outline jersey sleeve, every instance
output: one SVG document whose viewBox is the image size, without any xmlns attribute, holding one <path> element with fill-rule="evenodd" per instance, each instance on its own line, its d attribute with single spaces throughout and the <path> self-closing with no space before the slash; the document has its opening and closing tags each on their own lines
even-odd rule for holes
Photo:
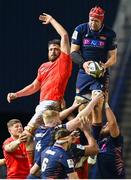
<svg viewBox="0 0 131 180">
<path fill-rule="evenodd" d="M 116 34 L 113 30 L 109 37 L 108 42 L 108 50 L 113 50 L 117 48 L 117 41 Z"/>
<path fill-rule="evenodd" d="M 41 65 L 38 70 L 36 79 L 39 81 L 41 81 L 41 71 L 40 73 Z"/>
<path fill-rule="evenodd" d="M 2 147 L 5 152 L 5 145 L 6 145 L 12 142 L 14 140 L 11 138 L 7 138 L 9 139 L 6 139 L 3 143 Z"/>
<path fill-rule="evenodd" d="M 114 138 L 115 137 L 111 137 L 112 141 L 113 144 L 117 147 L 124 145 L 123 144 L 123 136 L 120 134 L 119 136 Z"/>
<path fill-rule="evenodd" d="M 80 144 L 72 144 L 69 152 L 71 158 L 74 160 L 75 164 L 85 155 L 85 146 L 84 146 Z"/>
<path fill-rule="evenodd" d="M 102 128 L 102 125 L 92 125 L 92 133 L 94 138 L 98 141 L 98 140 L 100 136 L 100 132 Z"/>
<path fill-rule="evenodd" d="M 82 37 L 82 30 L 81 25 L 80 25 L 76 27 L 72 35 L 71 42 L 72 44 L 81 45 Z"/>
<path fill-rule="evenodd" d="M 61 161 L 61 163 L 64 167 L 65 170 L 67 174 L 74 172 L 74 163 L 73 159 L 69 158 L 70 157 L 66 154 L 67 155 L 63 155 L 63 156 L 60 161 Z"/>
</svg>

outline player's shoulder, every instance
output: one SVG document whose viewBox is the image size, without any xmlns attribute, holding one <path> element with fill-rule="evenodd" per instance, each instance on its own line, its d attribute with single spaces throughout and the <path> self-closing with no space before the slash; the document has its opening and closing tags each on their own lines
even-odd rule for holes
<svg viewBox="0 0 131 180">
<path fill-rule="evenodd" d="M 61 54 L 60 55 L 55 62 L 59 61 L 61 59 L 66 58 L 71 59 L 70 54 L 64 53 L 66 52 L 61 51 Z"/>
<path fill-rule="evenodd" d="M 12 137 L 10 137 L 6 139 L 3 143 L 3 144 L 7 144 L 13 141 L 14 141 Z"/>
<path fill-rule="evenodd" d="M 40 70 L 45 67 L 49 65 L 48 64 L 51 62 L 47 61 L 45 62 L 43 62 L 43 63 L 39 65 L 39 70 Z"/>
<path fill-rule="evenodd" d="M 54 157 L 61 157 L 61 155 L 64 155 L 64 153 L 63 153 L 63 149 L 58 146 L 54 145 L 53 146 L 49 146 L 44 150 L 44 153 L 45 153 L 52 156 L 52 160 Z M 62 157 L 63 157 L 63 156 Z"/>
<path fill-rule="evenodd" d="M 76 30 L 84 30 L 88 28 L 88 23 L 83 23 L 78 25 L 77 25 L 75 29 Z"/>
<path fill-rule="evenodd" d="M 116 34 L 114 30 L 108 26 L 104 26 L 103 30 L 105 33 L 110 35 L 111 36 L 116 36 Z"/>
<path fill-rule="evenodd" d="M 35 133 L 43 131 L 45 131 L 47 129 L 43 126 L 38 127 L 35 131 Z"/>
<path fill-rule="evenodd" d="M 67 155 L 67 153 L 63 147 L 59 146 L 58 147 L 55 143 L 52 147 L 52 151 L 53 150 L 56 152 L 57 156 L 62 157 L 65 155 L 66 153 Z M 63 155 L 63 156 L 62 156 L 62 155 Z"/>
<path fill-rule="evenodd" d="M 111 140 L 118 144 L 119 142 L 119 144 L 123 144 L 124 140 L 124 138 L 122 134 L 121 133 L 116 137 L 111 137 Z"/>
</svg>

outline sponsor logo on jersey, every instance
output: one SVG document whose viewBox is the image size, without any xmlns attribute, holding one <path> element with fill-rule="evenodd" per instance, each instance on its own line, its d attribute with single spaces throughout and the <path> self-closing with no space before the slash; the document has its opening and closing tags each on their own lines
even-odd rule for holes
<svg viewBox="0 0 131 180">
<path fill-rule="evenodd" d="M 93 40 L 86 38 L 84 39 L 83 40 L 83 44 L 84 46 L 95 47 L 103 48 L 105 46 L 105 42 L 103 41 L 97 40 Z"/>
<path fill-rule="evenodd" d="M 104 36 L 102 36 L 98 37 L 102 40 L 106 40 L 108 38 Z"/>
<path fill-rule="evenodd" d="M 74 163 L 72 159 L 68 159 L 67 162 L 67 163 L 69 167 L 70 168 L 74 168 Z"/>
</svg>

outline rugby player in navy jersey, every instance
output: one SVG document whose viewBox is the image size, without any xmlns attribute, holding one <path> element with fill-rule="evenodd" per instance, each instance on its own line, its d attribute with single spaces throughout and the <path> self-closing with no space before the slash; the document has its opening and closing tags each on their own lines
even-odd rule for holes
<svg viewBox="0 0 131 180">
<path fill-rule="evenodd" d="M 102 97 L 103 99 L 103 95 L 102 94 L 98 94 L 95 98 L 92 99 L 85 109 L 80 112 L 74 119 L 66 123 L 67 124 L 59 125 L 60 124 L 61 124 L 59 113 L 58 111 L 50 110 L 46 110 L 43 115 L 43 119 L 45 126 L 42 126 L 36 130 L 35 137 L 35 144 L 36 142 L 35 151 L 35 161 L 36 163 L 40 156 L 42 151 L 48 146 L 49 146 L 52 139 L 51 134 L 54 130 L 54 128 L 58 125 L 62 127 L 66 128 L 70 131 L 74 130 L 79 127 L 80 127 L 81 123 L 81 121 L 80 117 L 82 116 L 87 117 L 91 112 L 93 108 Z M 81 157 L 85 155 L 94 154 L 96 154 L 98 150 L 97 147 L 96 143 L 89 135 L 85 135 L 87 138 L 89 145 L 85 148 L 82 147 L 82 152 Z M 74 148 L 81 151 L 81 146 L 75 146 L 77 147 L 73 147 L 73 152 L 75 152 Z M 33 178 L 31 174 L 28 178 Z M 79 156 L 77 156 L 79 159 L 80 154 L 79 152 Z M 62 114 L 66 114 L 65 112 Z"/>
<path fill-rule="evenodd" d="M 74 130 L 71 134 L 67 129 L 63 128 L 58 129 L 55 133 L 55 138 L 56 142 L 55 142 L 54 146 L 49 147 L 42 152 L 41 155 L 32 168 L 30 172 L 31 174 L 36 175 L 36 174 L 41 167 L 41 177 L 44 178 L 51 178 L 56 179 L 67 178 L 67 174 L 68 174 L 70 179 L 79 178 L 76 176 L 76 172 L 74 175 L 74 170 L 75 166 L 83 156 L 93 155 L 98 153 L 98 148 L 96 143 L 90 132 L 89 126 L 88 123 L 87 118 L 83 117 L 80 117 L 81 122 L 80 126 L 84 133 L 88 141 L 88 145 L 83 146 L 79 144 L 74 144 L 75 138 Z"/>
<path fill-rule="evenodd" d="M 49 106 L 49 110 L 44 112 L 43 117 L 44 125 L 42 125 L 38 128 L 36 130 L 34 134 L 35 148 L 34 163 L 39 157 L 41 152 L 48 146 L 49 146 L 51 139 L 51 134 L 54 129 L 54 127 L 58 125 L 59 124 L 61 124 L 62 120 L 63 120 L 79 106 L 79 104 L 74 101 L 74 102 L 71 107 L 68 108 L 64 110 L 59 113 L 58 111 L 55 111 L 54 107 Z"/>
<path fill-rule="evenodd" d="M 58 111 L 52 110 L 46 110 L 45 112 L 44 110 L 43 116 L 44 126 L 39 127 L 36 131 L 34 136 L 35 138 L 35 154 L 34 161 L 36 161 L 40 155 L 41 152 L 50 144 L 51 138 L 51 134 L 54 129 L 56 126 L 61 124 L 61 119 L 66 116 L 65 114 L 69 115 L 69 111 L 67 110 L 66 110 L 63 112 L 59 113 Z M 103 98 L 103 96 L 102 94 L 98 94 L 95 98 L 93 98 L 90 102 L 86 107 L 86 108 L 81 111 L 74 119 L 70 121 L 65 124 L 62 125 L 63 127 L 68 129 L 70 131 L 74 130 L 79 127 L 80 127 L 80 122 L 82 122 L 78 119 L 82 116 L 88 116 L 91 112 L 92 110 L 99 100 Z M 77 106 L 76 104 L 75 106 Z"/>
<path fill-rule="evenodd" d="M 64 128 L 60 128 L 55 134 L 55 142 L 53 146 L 50 146 L 45 149 L 41 154 L 38 161 L 37 161 L 31 169 L 30 172 L 30 174 L 36 174 L 41 168 L 41 178 L 44 179 L 68 179 L 78 179 L 77 173 L 74 170 L 74 163 L 72 159 L 70 157 L 67 151 L 69 149 L 72 142 L 71 132 Z"/>
<path fill-rule="evenodd" d="M 93 121 L 93 127 L 92 125 L 93 131 L 93 135 L 94 137 L 97 141 L 100 151 L 97 156 L 96 164 L 93 167 L 91 173 L 91 177 L 89 178 L 96 179 L 125 179 L 125 168 L 123 156 L 123 137 L 121 134 L 116 118 L 108 103 L 106 101 L 105 106 L 105 110 L 107 121 L 106 125 L 102 127 L 102 123 L 99 121 Z"/>
<path fill-rule="evenodd" d="M 87 95 L 93 93 L 91 92 L 96 92 L 96 90 L 108 91 L 109 81 L 109 73 L 108 68 L 109 68 L 116 63 L 117 48 L 116 39 L 116 33 L 108 27 L 104 25 L 104 10 L 100 7 L 96 6 L 90 10 L 89 17 L 89 22 L 84 23 L 77 26 L 74 31 L 72 36 L 71 49 L 71 54 L 73 62 L 77 63 L 80 67 L 77 78 L 76 87 L 76 94 L 80 96 L 87 97 Z M 99 78 L 95 78 L 91 76 L 89 71 L 88 64 L 92 61 L 97 61 L 104 68 L 104 72 L 103 76 Z M 102 118 L 102 115 L 101 110 L 103 106 L 102 105 L 102 101 L 99 106 L 100 107 L 95 109 L 96 113 L 99 114 L 98 118 Z"/>
</svg>

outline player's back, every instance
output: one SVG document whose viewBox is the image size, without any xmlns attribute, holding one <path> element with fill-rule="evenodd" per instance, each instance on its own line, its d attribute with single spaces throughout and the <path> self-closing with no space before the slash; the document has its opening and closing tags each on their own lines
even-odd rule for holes
<svg viewBox="0 0 131 180">
<path fill-rule="evenodd" d="M 35 139 L 35 151 L 34 160 L 36 163 L 37 159 L 39 159 L 41 153 L 44 149 L 48 147 L 52 139 L 51 135 L 53 130 L 54 130 L 53 126 L 52 128 L 48 127 L 49 128 L 42 126 L 38 128 L 35 132 L 34 141 Z"/>
<path fill-rule="evenodd" d="M 70 159 L 69 158 L 67 153 L 63 148 L 54 145 L 49 147 L 41 153 L 41 177 L 44 179 L 49 178 L 58 179 L 62 179 L 67 178 L 67 174 L 74 171 L 74 165 L 72 160 Z"/>
</svg>

